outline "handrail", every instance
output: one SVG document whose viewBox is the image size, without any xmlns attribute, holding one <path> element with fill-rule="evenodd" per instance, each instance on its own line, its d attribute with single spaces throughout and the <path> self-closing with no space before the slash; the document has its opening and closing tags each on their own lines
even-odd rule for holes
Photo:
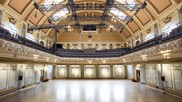
<svg viewBox="0 0 182 102">
<path fill-rule="evenodd" d="M 181 37 L 182 37 L 182 22 L 181 22 L 176 25 L 179 25 L 175 28 L 171 30 L 172 31 L 167 34 L 164 34 L 164 33 L 149 40 L 141 43 L 138 45 L 132 48 L 122 48 L 112 49 L 97 51 L 94 52 L 96 53 L 84 53 L 84 51 L 83 50 L 79 50 L 63 49 L 58 49 L 55 51 L 54 51 L 51 49 L 46 48 L 45 46 L 41 45 L 38 43 L 34 42 L 31 40 L 21 36 L 17 34 L 12 34 L 7 30 L 1 26 L 0 27 L 0 37 L 7 40 L 18 43 L 24 45 L 29 46 L 36 49 L 46 52 L 62 57 L 62 56 L 65 57 L 120 57 L 120 56 L 128 54 L 142 49 L 146 48 L 163 43 L 167 41 Z"/>
<path fill-rule="evenodd" d="M 13 38 L 19 38 L 20 36 L 25 39 L 27 39 L 37 43 L 38 44 L 39 44 L 41 43 L 36 40 L 31 38 L 27 38 L 26 33 L 25 36 L 22 36 L 19 34 L 19 32 L 18 32 L 10 27 L 9 27 L 5 25 L 0 23 L 0 27 L 4 28 L 5 30 L 9 31 L 9 32 Z M 8 29 L 7 30 L 7 28 L 8 28 Z M 12 30 L 9 30 L 10 29 Z M 13 32 L 12 33 L 12 31 L 13 31 Z"/>
<path fill-rule="evenodd" d="M 0 33 L 0 37 L 7 40 L 17 43 L 28 46 L 33 48 L 38 49 L 42 51 L 44 51 L 52 54 L 53 52 L 44 46 L 39 44 L 40 43 L 37 43 L 31 40 L 26 38 L 27 37 L 23 37 L 17 34 L 15 35 L 16 34 L 12 34 L 6 29 L 1 26 L 0 27 L 0 31 L 1 29 Z"/>
</svg>

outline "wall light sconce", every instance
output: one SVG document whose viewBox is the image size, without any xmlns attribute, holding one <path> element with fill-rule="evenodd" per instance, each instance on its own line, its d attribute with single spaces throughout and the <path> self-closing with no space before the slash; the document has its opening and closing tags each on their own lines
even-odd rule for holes
<svg viewBox="0 0 182 102">
<path fill-rule="evenodd" d="M 57 61 L 57 59 L 54 59 L 54 63 L 58 62 Z"/>
<path fill-rule="evenodd" d="M 38 60 L 38 57 L 33 57 L 33 60 L 36 61 Z"/>
<path fill-rule="evenodd" d="M 101 62 L 105 64 L 106 62 L 106 60 L 104 60 Z"/>
<path fill-rule="evenodd" d="M 49 61 L 49 57 L 47 57 L 46 60 L 47 63 Z"/>
<path fill-rule="evenodd" d="M 126 61 L 126 59 L 123 59 L 124 64 Z"/>
<path fill-rule="evenodd" d="M 145 61 L 147 61 L 147 55 L 141 55 L 142 59 Z"/>
<path fill-rule="evenodd" d="M 163 58 L 168 58 L 166 59 L 171 58 L 169 57 L 170 53 L 166 53 L 162 55 L 165 57 Z"/>
</svg>

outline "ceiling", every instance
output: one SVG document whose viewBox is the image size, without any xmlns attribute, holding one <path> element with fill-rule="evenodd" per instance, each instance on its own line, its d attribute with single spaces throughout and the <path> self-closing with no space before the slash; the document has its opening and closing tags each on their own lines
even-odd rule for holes
<svg viewBox="0 0 182 102">
<path fill-rule="evenodd" d="M 124 25 L 124 28 L 121 33 L 119 28 L 115 30 L 117 31 L 110 33 L 111 35 L 107 38 L 117 38 L 119 34 L 122 42 L 123 41 L 132 36 L 138 31 L 139 31 L 145 26 L 153 21 L 157 20 L 161 13 L 169 9 L 173 6 L 178 4 L 182 1 L 180 0 L 147 0 L 147 6 L 143 9 L 138 10 L 140 11 L 121 11 L 124 13 L 128 16 L 132 16 L 134 21 L 130 22 L 125 21 L 121 20 L 118 20 L 114 22 L 111 20 L 107 20 L 106 23 L 109 24 L 118 24 Z M 37 11 L 33 5 L 34 1 L 34 0 L 0 0 L 0 4 L 7 6 L 11 9 L 13 9 L 18 15 L 22 18 L 20 19 L 28 22 L 32 25 L 36 25 L 49 24 L 48 19 L 57 11 L 41 12 L 38 9 Z M 103 14 L 103 10 L 86 10 L 82 9 L 84 10 L 75 11 L 78 16 L 82 16 L 86 14 L 88 17 L 89 15 L 102 16 Z M 106 0 L 73 0 L 75 4 L 90 3 L 94 3 L 105 4 Z M 86 24 L 88 23 L 93 24 L 98 24 L 102 21 L 99 19 L 87 19 L 85 20 L 78 20 L 80 24 Z M 65 18 L 57 21 L 55 24 L 74 24 L 74 20 L 68 17 Z M 45 29 L 41 31 L 44 32 L 46 37 L 47 36 L 54 37 L 54 30 L 50 29 Z M 140 4 L 144 2 L 144 0 L 136 0 L 134 1 L 136 4 Z M 44 2 L 44 0 L 35 0 L 41 6 Z M 60 4 L 64 4 L 68 2 L 66 0 L 62 2 Z M 108 13 L 109 16 L 113 16 L 113 14 L 109 12 Z M 71 13 L 68 13 L 67 16 L 71 16 Z M 74 33 L 78 30 L 74 29 L 73 31 Z M 104 29 L 103 32 L 105 31 Z M 119 41 L 118 39 L 116 40 Z"/>
</svg>

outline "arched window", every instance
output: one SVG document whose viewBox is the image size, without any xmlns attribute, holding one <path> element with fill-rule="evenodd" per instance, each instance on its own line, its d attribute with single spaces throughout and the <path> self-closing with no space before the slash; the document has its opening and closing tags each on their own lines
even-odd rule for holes
<svg viewBox="0 0 182 102">
<path fill-rule="evenodd" d="M 26 38 L 30 40 L 35 41 L 35 40 L 32 34 L 28 33 L 25 35 L 25 39 Z"/>
<path fill-rule="evenodd" d="M 4 28 L 8 30 L 11 34 L 16 35 L 18 35 L 18 31 L 17 27 L 13 24 L 12 23 L 8 23 L 4 25 Z"/>
<path fill-rule="evenodd" d="M 152 33 L 148 33 L 150 34 L 147 34 L 145 41 L 149 40 L 155 37 L 156 36 Z"/>
<path fill-rule="evenodd" d="M 167 25 L 166 25 L 162 31 L 162 35 L 163 34 L 167 36 L 172 30 L 173 29 L 177 27 L 177 25 L 175 24 L 169 24 Z"/>
</svg>

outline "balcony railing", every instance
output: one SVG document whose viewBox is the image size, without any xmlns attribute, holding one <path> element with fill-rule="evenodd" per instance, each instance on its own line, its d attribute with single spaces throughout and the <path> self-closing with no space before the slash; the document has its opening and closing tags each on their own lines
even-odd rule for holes
<svg viewBox="0 0 182 102">
<path fill-rule="evenodd" d="M 164 33 L 164 32 L 160 35 L 149 40 L 139 44 L 136 46 L 132 48 L 124 48 L 110 49 L 106 50 L 96 51 L 93 53 L 84 53 L 84 50 L 80 50 L 66 49 L 60 48 L 55 51 L 51 49 L 49 49 L 42 45 L 37 42 L 31 41 L 33 40 L 28 39 L 25 37 L 23 37 L 16 33 L 17 34 L 11 34 L 10 31 L 7 30 L 1 26 L 0 29 L 0 38 L 11 41 L 17 43 L 34 48 L 35 49 L 39 50 L 53 54 L 54 54 L 61 57 L 84 57 L 82 58 L 89 57 L 117 57 L 140 50 L 146 48 L 158 45 L 159 44 L 164 43 L 168 41 L 182 37 L 182 23 L 181 21 L 178 25 L 177 23 L 177 27 L 172 30 L 172 31 L 168 33 Z"/>
<path fill-rule="evenodd" d="M 116 49 L 110 49 L 98 51 L 96 51 L 93 53 L 86 53 L 82 50 L 74 50 L 62 49 L 58 49 L 56 52 L 57 55 L 63 57 L 118 57 L 123 55 L 127 53 L 130 49 L 131 48 L 120 48 Z"/>
<path fill-rule="evenodd" d="M 3 27 L 3 25 L 1 25 L 0 28 L 0 38 L 10 41 L 20 44 L 34 48 L 45 52 L 52 53 L 52 51 L 44 46 L 36 42 L 26 38 L 27 37 L 23 37 L 18 34 L 19 33 L 11 32 Z"/>
<path fill-rule="evenodd" d="M 162 34 L 151 39 L 141 43 L 132 48 L 128 53 L 131 53 L 139 50 L 153 46 L 155 46 L 159 44 L 164 43 L 168 41 L 182 37 L 182 22 L 178 23 L 176 28 L 172 29 L 171 32 L 162 32 Z"/>
</svg>

